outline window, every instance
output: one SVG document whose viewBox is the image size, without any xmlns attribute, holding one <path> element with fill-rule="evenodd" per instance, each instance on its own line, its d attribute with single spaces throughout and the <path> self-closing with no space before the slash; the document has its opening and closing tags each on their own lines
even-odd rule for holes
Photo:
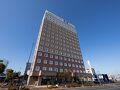
<svg viewBox="0 0 120 90">
<path fill-rule="evenodd" d="M 62 60 L 64 58 L 60 56 L 60 60 Z"/>
<path fill-rule="evenodd" d="M 77 60 L 74 61 L 77 62 Z"/>
<path fill-rule="evenodd" d="M 80 63 L 80 60 L 77 62 Z"/>
<path fill-rule="evenodd" d="M 42 52 L 38 52 L 38 56 L 42 56 Z"/>
<path fill-rule="evenodd" d="M 67 63 L 64 63 L 64 66 L 67 66 Z"/>
<path fill-rule="evenodd" d="M 35 71 L 39 71 L 40 69 L 39 65 L 38 67 L 37 65 L 35 68 Z"/>
<path fill-rule="evenodd" d="M 47 67 L 43 67 L 42 70 L 46 71 L 47 69 Z"/>
<path fill-rule="evenodd" d="M 54 55 L 50 54 L 50 58 L 53 58 L 53 56 Z"/>
<path fill-rule="evenodd" d="M 45 43 L 45 46 L 49 47 L 49 43 Z"/>
<path fill-rule="evenodd" d="M 41 59 L 37 59 L 37 63 L 41 63 Z"/>
<path fill-rule="evenodd" d="M 55 59 L 58 59 L 58 56 L 55 56 Z"/>
<path fill-rule="evenodd" d="M 63 64 L 64 63 L 60 62 L 60 66 L 63 66 Z"/>
<path fill-rule="evenodd" d="M 77 73 L 79 73 L 79 70 L 77 70 Z"/>
<path fill-rule="evenodd" d="M 50 52 L 53 53 L 53 49 L 50 49 Z"/>
<path fill-rule="evenodd" d="M 76 68 L 78 68 L 78 65 L 76 63 Z"/>
<path fill-rule="evenodd" d="M 71 65 L 72 64 L 68 63 L 68 66 L 71 67 Z"/>
<path fill-rule="evenodd" d="M 49 71 L 52 71 L 54 69 L 51 67 L 49 67 Z"/>
<path fill-rule="evenodd" d="M 55 65 L 58 65 L 58 61 L 55 61 Z"/>
<path fill-rule="evenodd" d="M 55 46 L 56 49 L 58 49 L 58 46 Z"/>
<path fill-rule="evenodd" d="M 39 51 L 43 51 L 43 48 L 42 45 L 39 49 Z"/>
<path fill-rule="evenodd" d="M 50 59 L 49 64 L 53 64 L 53 60 L 52 62 Z"/>
<path fill-rule="evenodd" d="M 82 73 L 82 70 L 80 70 L 80 73 Z"/>
<path fill-rule="evenodd" d="M 43 64 L 44 62 L 44 64 L 48 64 L 48 60 L 44 60 Z"/>
<path fill-rule="evenodd" d="M 43 45 L 44 45 L 44 41 L 41 41 L 40 44 Z"/>
<path fill-rule="evenodd" d="M 74 63 L 73 65 L 72 63 L 72 67 L 75 67 Z"/>
<path fill-rule="evenodd" d="M 69 70 L 65 69 L 63 70 L 66 72 Z"/>
<path fill-rule="evenodd" d="M 58 46 L 55 46 L 56 49 L 58 49 Z M 57 40 L 55 43 L 58 45 L 58 44 Z"/>
<path fill-rule="evenodd" d="M 60 72 L 63 72 L 63 69 L 60 69 Z"/>
<path fill-rule="evenodd" d="M 58 50 L 55 50 L 55 54 L 58 54 Z"/>
<path fill-rule="evenodd" d="M 54 68 L 54 71 L 58 72 L 58 68 Z"/>
<path fill-rule="evenodd" d="M 47 52 L 48 52 L 48 48 L 44 48 L 44 51 Z"/>
<path fill-rule="evenodd" d="M 65 62 L 67 59 L 65 56 L 64 58 Z"/>
<path fill-rule="evenodd" d="M 74 62 L 74 59 L 70 60 L 73 62 Z"/>
<path fill-rule="evenodd" d="M 45 52 L 44 57 L 48 57 L 48 54 L 46 53 Z"/>
<path fill-rule="evenodd" d="M 81 68 L 81 65 L 79 65 L 79 68 Z"/>
<path fill-rule="evenodd" d="M 70 58 L 68 58 L 68 61 L 70 61 Z"/>
<path fill-rule="evenodd" d="M 86 67 L 82 66 L 83 69 Z"/>
<path fill-rule="evenodd" d="M 60 51 L 60 55 L 62 55 L 62 51 Z"/>
</svg>

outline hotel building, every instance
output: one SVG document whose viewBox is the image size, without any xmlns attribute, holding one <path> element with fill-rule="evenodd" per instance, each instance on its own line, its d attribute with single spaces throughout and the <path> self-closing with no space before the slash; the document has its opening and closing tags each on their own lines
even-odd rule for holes
<svg viewBox="0 0 120 90">
<path fill-rule="evenodd" d="M 86 74 L 83 60 L 82 55 L 80 48 L 79 42 L 76 30 L 74 25 L 60 17 L 46 10 L 42 20 L 38 37 L 34 53 L 33 60 L 31 65 L 30 72 L 28 78 L 27 84 L 30 85 L 41 85 L 43 81 L 44 82 L 48 80 L 53 79 L 55 80 L 55 77 L 57 73 L 66 71 L 70 70 L 73 74 L 76 72 L 80 79 L 85 79 L 87 78 Z"/>
</svg>

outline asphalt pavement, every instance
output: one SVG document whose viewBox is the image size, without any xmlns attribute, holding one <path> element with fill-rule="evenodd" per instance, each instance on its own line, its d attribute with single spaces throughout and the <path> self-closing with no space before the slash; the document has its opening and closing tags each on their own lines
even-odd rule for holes
<svg viewBox="0 0 120 90">
<path fill-rule="evenodd" d="M 116 90 L 120 90 L 120 84 L 116 83 L 118 84 L 108 84 L 103 86 L 99 86 L 89 87 L 85 87 L 71 88 L 61 88 L 51 89 L 51 90 Z M 38 87 L 40 88 L 31 88 L 31 90 L 50 90 L 46 88 L 42 88 Z"/>
<path fill-rule="evenodd" d="M 116 83 L 118 84 L 109 84 L 102 86 L 86 87 L 82 87 L 74 88 L 63 88 L 49 89 L 41 87 L 40 89 L 40 87 L 38 88 L 34 87 L 29 90 L 120 90 L 120 84 Z M 5 88 L 0 88 L 0 90 L 8 90 Z"/>
</svg>

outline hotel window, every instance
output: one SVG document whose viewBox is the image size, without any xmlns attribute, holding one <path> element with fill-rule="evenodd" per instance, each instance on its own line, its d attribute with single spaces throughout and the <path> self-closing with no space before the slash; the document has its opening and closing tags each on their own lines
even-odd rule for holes
<svg viewBox="0 0 120 90">
<path fill-rule="evenodd" d="M 64 58 L 60 56 L 60 60 L 62 60 Z"/>
<path fill-rule="evenodd" d="M 82 70 L 80 70 L 80 73 L 82 73 Z"/>
<path fill-rule="evenodd" d="M 41 46 L 40 45 L 39 51 L 43 51 L 43 47 Z"/>
<path fill-rule="evenodd" d="M 85 73 L 85 71 L 82 72 Z"/>
<path fill-rule="evenodd" d="M 39 65 L 38 67 L 37 65 L 35 68 L 35 71 L 39 71 L 40 69 Z"/>
<path fill-rule="evenodd" d="M 53 53 L 53 49 L 50 49 L 50 52 Z"/>
<path fill-rule="evenodd" d="M 86 67 L 82 66 L 83 69 Z"/>
<path fill-rule="evenodd" d="M 55 61 L 55 65 L 58 65 L 58 61 Z"/>
<path fill-rule="evenodd" d="M 46 40 L 48 43 L 50 40 L 49 38 L 48 40 L 49 36 Z"/>
<path fill-rule="evenodd" d="M 77 62 L 80 63 L 80 60 Z"/>
<path fill-rule="evenodd" d="M 43 45 L 44 45 L 44 41 L 40 41 L 40 44 Z"/>
<path fill-rule="evenodd" d="M 69 70 L 65 69 L 63 70 L 66 72 Z"/>
<path fill-rule="evenodd" d="M 49 64 L 53 64 L 53 60 L 52 62 L 50 59 Z"/>
<path fill-rule="evenodd" d="M 64 52 L 65 57 L 66 56 L 66 52 Z"/>
<path fill-rule="evenodd" d="M 37 59 L 37 63 L 41 63 L 41 59 Z"/>
<path fill-rule="evenodd" d="M 55 50 L 55 54 L 58 54 L 58 50 Z"/>
<path fill-rule="evenodd" d="M 68 58 L 68 61 L 70 61 L 70 58 Z"/>
<path fill-rule="evenodd" d="M 46 71 L 47 69 L 47 67 L 43 67 L 42 70 Z"/>
<path fill-rule="evenodd" d="M 78 68 L 78 65 L 76 63 L 76 68 Z"/>
<path fill-rule="evenodd" d="M 63 66 L 63 64 L 64 63 L 60 62 L 60 66 Z"/>
<path fill-rule="evenodd" d="M 64 63 L 64 66 L 67 66 L 67 63 Z"/>
<path fill-rule="evenodd" d="M 50 36 L 48 33 L 47 37 L 49 38 Z"/>
<path fill-rule="evenodd" d="M 53 58 L 53 56 L 54 55 L 50 54 L 50 58 Z"/>
<path fill-rule="evenodd" d="M 48 54 L 46 53 L 44 53 L 44 57 L 48 57 Z"/>
<path fill-rule="evenodd" d="M 52 43 L 54 43 L 54 40 L 51 40 Z"/>
<path fill-rule="evenodd" d="M 52 42 L 50 45 L 51 48 L 54 48 L 54 46 Z"/>
<path fill-rule="evenodd" d="M 49 47 L 49 43 L 45 43 L 45 46 Z"/>
<path fill-rule="evenodd" d="M 79 70 L 77 70 L 77 73 L 79 73 Z"/>
<path fill-rule="evenodd" d="M 46 49 L 43 51 L 48 52 L 48 48 L 44 48 Z"/>
<path fill-rule="evenodd" d="M 79 65 L 79 68 L 81 68 L 81 65 Z"/>
<path fill-rule="evenodd" d="M 77 62 L 77 60 L 74 61 Z"/>
<path fill-rule="evenodd" d="M 45 40 L 44 36 L 43 38 L 42 36 L 41 40 Z"/>
<path fill-rule="evenodd" d="M 60 55 L 62 55 L 62 51 L 60 51 Z"/>
<path fill-rule="evenodd" d="M 73 70 L 74 73 L 77 71 Z"/>
<path fill-rule="evenodd" d="M 56 49 L 58 49 L 58 46 L 55 46 Z"/>
<path fill-rule="evenodd" d="M 74 63 L 73 65 L 72 63 L 72 67 L 75 67 Z"/>
<path fill-rule="evenodd" d="M 38 52 L 38 56 L 42 56 L 42 52 Z"/>
<path fill-rule="evenodd" d="M 71 67 L 71 65 L 72 64 L 68 63 L 68 66 Z"/>
<path fill-rule="evenodd" d="M 54 68 L 54 71 L 58 72 L 58 68 Z"/>
<path fill-rule="evenodd" d="M 58 56 L 55 56 L 55 59 L 58 59 Z"/>
<path fill-rule="evenodd" d="M 70 60 L 73 62 L 74 62 L 74 59 Z"/>
<path fill-rule="evenodd" d="M 70 57 L 70 54 L 68 52 L 67 56 Z"/>
<path fill-rule="evenodd" d="M 65 56 L 64 58 L 65 62 L 67 59 Z"/>
<path fill-rule="evenodd" d="M 51 67 L 49 67 L 49 71 L 53 71 L 53 68 Z"/>
<path fill-rule="evenodd" d="M 44 62 L 44 64 L 48 64 L 48 60 L 44 60 L 43 64 Z"/>
<path fill-rule="evenodd" d="M 69 49 L 66 50 L 69 52 Z"/>
<path fill-rule="evenodd" d="M 60 69 L 60 72 L 63 72 L 63 69 Z"/>
</svg>

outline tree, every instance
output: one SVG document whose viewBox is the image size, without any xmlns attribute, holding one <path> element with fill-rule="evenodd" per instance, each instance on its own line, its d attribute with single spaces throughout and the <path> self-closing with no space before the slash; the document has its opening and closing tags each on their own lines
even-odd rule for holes
<svg viewBox="0 0 120 90">
<path fill-rule="evenodd" d="M 4 64 L 0 63 L 0 74 L 4 72 L 6 66 Z"/>
<path fill-rule="evenodd" d="M 14 71 L 11 69 L 7 69 L 6 71 L 7 73 L 6 74 L 8 79 L 12 79 L 14 74 Z"/>
<path fill-rule="evenodd" d="M 13 75 L 14 80 L 15 79 L 19 78 L 21 72 L 14 72 Z"/>
</svg>

